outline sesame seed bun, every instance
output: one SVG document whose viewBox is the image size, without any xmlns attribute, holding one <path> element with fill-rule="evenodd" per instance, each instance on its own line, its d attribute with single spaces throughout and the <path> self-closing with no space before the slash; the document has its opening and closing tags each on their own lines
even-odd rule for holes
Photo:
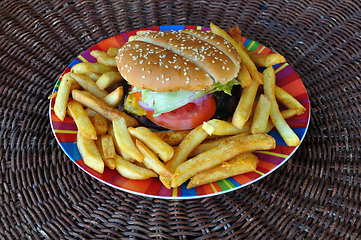
<svg viewBox="0 0 361 240">
<path fill-rule="evenodd" d="M 153 31 L 144 33 L 132 41 L 124 45 L 120 50 L 117 57 L 117 63 L 118 69 L 122 76 L 132 85 L 138 88 L 147 89 L 160 92 L 184 90 L 197 91 L 203 91 L 212 88 L 216 82 L 224 84 L 236 77 L 240 68 L 240 61 L 239 56 L 235 48 L 227 41 L 221 37 L 210 32 L 206 32 L 195 30 L 183 30 L 179 31 L 163 31 L 157 32 Z"/>
</svg>

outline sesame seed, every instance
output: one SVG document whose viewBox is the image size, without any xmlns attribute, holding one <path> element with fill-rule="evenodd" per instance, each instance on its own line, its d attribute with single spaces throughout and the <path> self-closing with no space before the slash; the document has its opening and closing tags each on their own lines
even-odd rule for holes
<svg viewBox="0 0 361 240">
<path fill-rule="evenodd" d="M 144 79 L 146 76 L 143 75 L 142 78 Z"/>
</svg>

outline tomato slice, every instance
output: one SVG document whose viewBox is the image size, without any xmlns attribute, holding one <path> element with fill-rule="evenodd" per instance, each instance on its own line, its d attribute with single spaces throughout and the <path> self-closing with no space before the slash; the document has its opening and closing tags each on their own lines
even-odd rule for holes
<svg viewBox="0 0 361 240">
<path fill-rule="evenodd" d="M 164 113 L 156 117 L 153 117 L 153 111 L 146 111 L 148 118 L 154 123 L 165 128 L 175 130 L 183 130 L 192 129 L 200 125 L 205 121 L 207 121 L 214 115 L 216 108 L 215 100 L 212 96 L 204 101 L 202 105 L 198 106 L 197 104 L 193 103 L 189 103 L 181 107 L 170 112 Z"/>
</svg>

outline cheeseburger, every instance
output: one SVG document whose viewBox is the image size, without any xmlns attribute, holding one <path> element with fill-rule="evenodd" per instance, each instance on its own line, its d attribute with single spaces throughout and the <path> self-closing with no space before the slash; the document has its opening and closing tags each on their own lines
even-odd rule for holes
<svg viewBox="0 0 361 240">
<path fill-rule="evenodd" d="M 216 111 L 217 102 L 214 97 L 219 91 L 231 95 L 232 86 L 239 84 L 236 77 L 240 69 L 240 60 L 237 50 L 225 39 L 211 32 L 195 30 L 182 30 L 180 31 L 153 31 L 145 32 L 123 46 L 116 57 L 118 69 L 123 78 L 132 86 L 126 101 L 130 101 L 135 98 L 141 109 L 138 115 L 146 115 L 152 122 L 165 128 L 178 130 L 191 129 L 212 118 Z"/>
</svg>

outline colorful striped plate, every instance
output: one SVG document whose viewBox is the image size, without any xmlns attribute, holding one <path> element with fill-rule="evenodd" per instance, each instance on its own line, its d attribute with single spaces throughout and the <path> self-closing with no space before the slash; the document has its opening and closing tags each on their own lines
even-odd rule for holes
<svg viewBox="0 0 361 240">
<path fill-rule="evenodd" d="M 100 181 L 113 187 L 132 193 L 150 197 L 173 199 L 185 199 L 207 197 L 235 190 L 250 184 L 266 176 L 286 162 L 289 157 L 297 150 L 297 147 L 288 147 L 280 136 L 277 130 L 273 130 L 268 134 L 276 139 L 277 145 L 275 149 L 268 151 L 258 151 L 254 152 L 260 160 L 256 171 L 244 174 L 195 188 L 191 189 L 186 188 L 187 182 L 181 186 L 175 189 L 166 189 L 157 178 L 146 180 L 131 180 L 121 176 L 116 170 L 105 169 L 104 173 L 101 174 L 91 169 L 85 165 L 80 155 L 76 145 L 76 141 L 77 127 L 71 118 L 67 116 L 64 121 L 60 121 L 55 115 L 53 109 L 55 99 L 51 99 L 49 108 L 51 125 L 55 136 L 60 146 L 71 160 L 83 170 Z M 309 99 L 305 88 L 301 80 L 295 71 L 286 63 L 275 65 L 276 79 L 277 85 L 287 91 L 299 101 L 307 110 L 304 114 L 288 119 L 287 122 L 302 141 L 306 133 L 308 127 L 310 116 L 310 108 Z M 118 35 L 105 40 L 93 46 L 84 52 L 79 56 L 67 67 L 58 80 L 53 92 L 58 91 L 58 87 L 63 75 L 70 71 L 71 67 L 76 64 L 83 61 L 96 62 L 96 59 L 90 55 L 90 50 L 101 50 L 106 51 L 110 47 L 120 47 L 127 42 L 129 36 L 134 35 L 138 30 L 128 32 Z M 271 53 L 271 50 L 249 39 L 243 38 L 244 44 L 248 50 L 261 54 Z M 210 30 L 207 28 L 198 26 L 180 25 L 167 25 L 147 28 L 158 31 L 171 30 L 191 29 Z"/>
</svg>

